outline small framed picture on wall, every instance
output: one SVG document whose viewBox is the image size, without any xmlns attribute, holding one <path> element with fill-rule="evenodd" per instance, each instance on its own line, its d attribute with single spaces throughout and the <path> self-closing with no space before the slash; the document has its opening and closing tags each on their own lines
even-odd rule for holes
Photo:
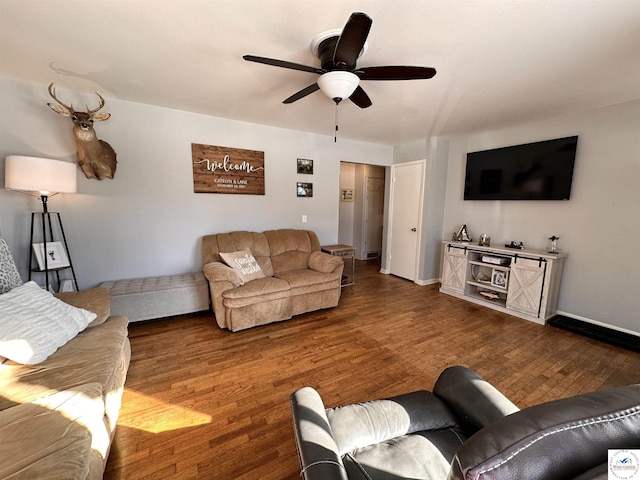
<svg viewBox="0 0 640 480">
<path fill-rule="evenodd" d="M 297 173 L 300 174 L 313 174 L 313 160 L 309 159 L 298 158 L 297 161 Z"/>
<path fill-rule="evenodd" d="M 299 182 L 297 184 L 297 197 L 313 197 L 313 183 Z"/>
<path fill-rule="evenodd" d="M 347 189 L 341 189 L 341 191 L 340 200 L 344 202 L 353 202 L 354 198 L 354 190 L 351 188 Z"/>
</svg>

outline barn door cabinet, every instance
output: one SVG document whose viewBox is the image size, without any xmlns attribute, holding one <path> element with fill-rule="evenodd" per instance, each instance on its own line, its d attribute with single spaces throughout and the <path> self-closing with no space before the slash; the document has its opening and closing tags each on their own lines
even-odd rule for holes
<svg viewBox="0 0 640 480">
<path fill-rule="evenodd" d="M 442 274 L 442 288 L 460 294 L 464 294 L 466 282 L 467 262 L 468 264 L 467 253 L 467 249 L 462 249 L 457 248 L 453 249 L 445 249 L 445 254 L 443 255 Z"/>
<path fill-rule="evenodd" d="M 441 292 L 525 319 L 543 324 L 556 314 L 559 289 L 566 254 L 562 253 L 553 254 L 538 250 L 485 247 L 462 242 L 443 242 Z"/>
</svg>

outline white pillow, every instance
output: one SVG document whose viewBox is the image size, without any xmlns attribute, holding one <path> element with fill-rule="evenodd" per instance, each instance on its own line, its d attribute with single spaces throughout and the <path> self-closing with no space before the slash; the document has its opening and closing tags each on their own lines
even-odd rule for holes
<svg viewBox="0 0 640 480">
<path fill-rule="evenodd" d="M 252 280 L 265 277 L 265 275 L 248 247 L 242 250 L 233 252 L 221 252 L 219 253 L 224 262 L 236 272 L 242 285 Z"/>
<path fill-rule="evenodd" d="M 96 318 L 96 314 L 67 304 L 57 299 L 50 293 L 42 289 L 35 282 L 30 281 L 0 296 L 0 355 L 22 364 L 36 364 L 41 362 L 87 327 L 90 322 Z"/>
</svg>

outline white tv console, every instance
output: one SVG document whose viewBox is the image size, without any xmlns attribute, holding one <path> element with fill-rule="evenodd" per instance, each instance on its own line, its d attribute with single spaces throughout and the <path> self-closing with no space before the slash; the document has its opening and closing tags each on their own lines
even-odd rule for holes
<svg viewBox="0 0 640 480">
<path fill-rule="evenodd" d="M 566 254 L 562 253 L 555 254 L 540 250 L 481 246 L 466 242 L 444 241 L 443 248 L 440 292 L 444 293 L 509 314 L 541 324 L 545 324 L 547 320 L 556 314 L 558 295 L 564 261 Z"/>
</svg>

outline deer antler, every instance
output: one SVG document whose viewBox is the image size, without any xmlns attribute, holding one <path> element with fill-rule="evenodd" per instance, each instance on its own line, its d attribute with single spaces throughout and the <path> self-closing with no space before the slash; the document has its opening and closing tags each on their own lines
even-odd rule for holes
<svg viewBox="0 0 640 480">
<path fill-rule="evenodd" d="M 63 103 L 56 97 L 55 92 L 55 85 L 56 84 L 52 83 L 48 86 L 48 90 L 52 98 L 59 104 L 63 107 L 70 113 L 74 111 L 73 108 L 72 104 L 68 106 Z"/>
<path fill-rule="evenodd" d="M 99 97 L 100 101 L 100 103 L 98 107 L 90 110 L 88 106 L 86 106 L 88 115 L 92 115 L 97 112 L 104 107 L 105 103 L 105 101 L 103 97 L 96 91 L 96 95 Z"/>
</svg>

